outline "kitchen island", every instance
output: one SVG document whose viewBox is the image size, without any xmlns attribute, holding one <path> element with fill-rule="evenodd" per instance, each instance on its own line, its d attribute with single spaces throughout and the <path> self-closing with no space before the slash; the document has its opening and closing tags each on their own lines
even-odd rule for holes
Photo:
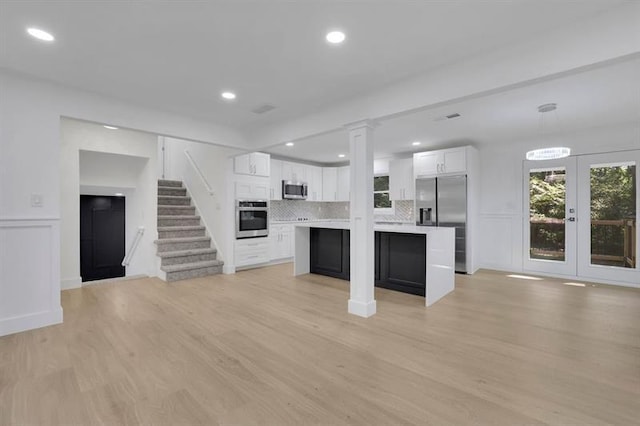
<svg viewBox="0 0 640 426">
<path fill-rule="evenodd" d="M 430 306 L 453 290 L 455 285 L 455 232 L 454 228 L 430 227 L 407 225 L 375 225 L 375 286 L 425 296 L 425 306 Z M 295 224 L 295 232 L 294 275 L 313 273 L 349 280 L 350 248 L 350 224 L 347 220 L 333 222 L 312 222 Z"/>
</svg>

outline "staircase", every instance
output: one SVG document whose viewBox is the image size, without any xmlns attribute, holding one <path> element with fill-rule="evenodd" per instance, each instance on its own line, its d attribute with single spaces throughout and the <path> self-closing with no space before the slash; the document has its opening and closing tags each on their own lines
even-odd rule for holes
<svg viewBox="0 0 640 426">
<path fill-rule="evenodd" d="M 158 227 L 157 254 L 161 260 L 161 277 L 169 282 L 218 274 L 222 271 L 223 262 L 217 259 L 217 250 L 211 247 L 211 238 L 206 235 L 205 227 L 200 225 L 200 219 L 181 181 L 165 180 L 158 180 Z"/>
</svg>

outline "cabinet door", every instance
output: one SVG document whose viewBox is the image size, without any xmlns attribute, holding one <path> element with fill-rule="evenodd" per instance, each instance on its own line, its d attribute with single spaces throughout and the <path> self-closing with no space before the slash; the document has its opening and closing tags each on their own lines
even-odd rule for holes
<svg viewBox="0 0 640 426">
<path fill-rule="evenodd" d="M 407 158 L 409 159 L 394 160 L 389 163 L 389 182 L 390 200 L 412 200 L 414 197 L 415 188 L 414 187 L 413 164 L 413 158 Z"/>
<path fill-rule="evenodd" d="M 234 172 L 237 174 L 252 174 L 252 169 L 250 161 L 250 154 L 244 154 L 246 155 L 241 155 L 234 158 Z"/>
<path fill-rule="evenodd" d="M 253 175 L 259 176 L 270 177 L 270 154 L 260 153 L 257 152 L 250 154 L 251 158 L 251 164 L 253 168 Z"/>
<path fill-rule="evenodd" d="M 322 189 L 323 185 L 322 178 L 322 168 L 314 166 L 308 166 L 307 171 L 308 195 L 307 200 L 312 201 L 322 201 Z"/>
<path fill-rule="evenodd" d="M 269 200 L 270 190 L 269 181 L 266 179 L 264 183 L 255 183 L 251 185 L 252 193 L 252 198 L 263 200 Z"/>
<path fill-rule="evenodd" d="M 440 173 L 462 173 L 466 172 L 466 150 L 463 148 L 459 149 L 455 149 L 443 151 L 442 155 L 443 157 L 442 161 L 442 165 L 440 169 Z"/>
<path fill-rule="evenodd" d="M 337 201 L 337 168 L 333 167 L 326 167 L 322 169 L 322 201 Z"/>
<path fill-rule="evenodd" d="M 280 245 L 280 234 L 277 227 L 272 225 L 270 228 L 269 235 L 268 240 L 269 238 L 269 256 L 270 260 L 279 259 Z"/>
<path fill-rule="evenodd" d="M 280 235 L 281 258 L 288 258 L 293 256 L 292 232 L 284 228 Z"/>
<path fill-rule="evenodd" d="M 235 197 L 238 199 L 252 199 L 253 197 L 252 190 L 252 186 L 250 183 L 244 182 L 236 182 L 235 193 Z"/>
<path fill-rule="evenodd" d="M 270 200 L 282 200 L 282 161 L 278 160 L 271 160 L 270 171 Z"/>
<path fill-rule="evenodd" d="M 429 152 L 418 153 L 414 154 L 413 161 L 414 176 L 431 176 L 439 174 L 439 166 L 441 162 L 441 153 L 437 151 Z"/>
<path fill-rule="evenodd" d="M 350 166 L 345 166 L 343 167 L 339 167 L 337 171 L 337 201 L 350 201 Z"/>
</svg>

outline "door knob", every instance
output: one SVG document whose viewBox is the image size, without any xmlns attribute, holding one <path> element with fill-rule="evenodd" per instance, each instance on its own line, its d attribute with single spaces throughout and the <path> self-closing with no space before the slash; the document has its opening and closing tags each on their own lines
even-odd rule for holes
<svg viewBox="0 0 640 426">
<path fill-rule="evenodd" d="M 573 222 L 577 221 L 576 220 L 576 218 L 574 217 L 570 217 L 569 216 L 568 221 Z"/>
</svg>

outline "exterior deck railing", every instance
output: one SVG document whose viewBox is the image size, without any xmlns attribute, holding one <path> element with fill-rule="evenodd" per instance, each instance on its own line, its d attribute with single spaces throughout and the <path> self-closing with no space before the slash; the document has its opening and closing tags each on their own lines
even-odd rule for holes
<svg viewBox="0 0 640 426">
<path fill-rule="evenodd" d="M 596 264 L 635 268 L 637 258 L 636 247 L 637 236 L 635 219 L 622 219 L 618 220 L 591 220 L 591 263 Z M 530 254 L 532 258 L 554 260 L 564 260 L 565 244 L 565 220 L 556 218 L 530 218 Z"/>
</svg>

